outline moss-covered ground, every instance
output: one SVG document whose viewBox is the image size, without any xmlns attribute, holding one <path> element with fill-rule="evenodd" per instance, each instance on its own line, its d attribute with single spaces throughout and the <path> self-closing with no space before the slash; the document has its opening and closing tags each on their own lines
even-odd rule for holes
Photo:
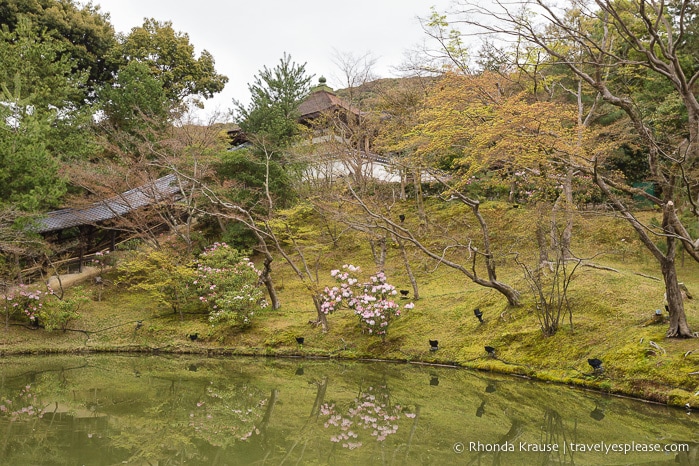
<svg viewBox="0 0 699 466">
<path fill-rule="evenodd" d="M 393 322 L 385 340 L 359 332 L 356 316 L 345 310 L 329 316 L 330 330 L 326 333 L 311 323 L 316 318 L 309 292 L 280 257 L 274 262 L 274 275 L 283 308 L 261 313 L 247 330 L 211 328 L 203 314 L 186 312 L 183 318 L 153 303 L 147 295 L 113 285 L 109 278 L 101 300 L 90 301 L 67 332 L 48 332 L 17 324 L 0 330 L 0 354 L 93 351 L 145 351 L 345 358 L 383 359 L 453 365 L 553 381 L 682 406 L 699 407 L 699 339 L 665 339 L 667 323 L 654 321 L 655 310 L 663 308 L 663 286 L 658 267 L 626 223 L 606 213 L 576 215 L 573 252 L 588 259 L 576 272 L 568 293 L 572 317 L 565 313 L 555 336 L 543 336 L 532 297 L 520 266 L 514 260 L 515 251 L 521 261 L 532 263 L 536 254 L 533 239 L 535 216 L 531 211 L 501 203 L 485 203 L 481 209 L 489 222 L 499 256 L 498 278 L 522 291 L 522 306 L 511 307 L 499 292 L 475 285 L 463 274 L 425 257 L 414 248 L 408 248 L 411 264 L 419 285 L 420 300 L 415 301 L 415 308 Z M 328 271 L 351 262 L 371 274 L 375 268 L 368 241 L 348 232 L 332 247 L 325 249 L 319 261 L 318 275 L 321 286 L 333 284 Z M 478 238 L 477 222 L 459 204 L 440 202 L 428 206 L 430 225 L 420 225 L 408 215 L 406 224 L 417 229 L 446 224 L 451 233 Z M 678 256 L 678 275 L 694 298 L 684 301 L 689 327 L 699 331 L 699 263 Z M 390 242 L 385 269 L 389 282 L 401 289 L 411 289 L 397 244 Z M 604 372 L 594 373 L 586 361 L 589 357 L 602 359 Z M 472 313 L 477 306 L 483 311 L 485 322 L 481 324 Z M 496 347 L 496 358 L 487 356 L 484 345 Z M 428 340 L 439 340 L 439 351 L 430 351 Z M 651 211 L 638 214 L 649 221 L 658 214 Z M 295 340 L 302 335 L 306 341 L 301 346 Z"/>
</svg>

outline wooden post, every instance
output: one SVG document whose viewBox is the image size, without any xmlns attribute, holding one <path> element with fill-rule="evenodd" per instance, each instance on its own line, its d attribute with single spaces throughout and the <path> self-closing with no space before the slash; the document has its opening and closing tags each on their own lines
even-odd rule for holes
<svg viewBox="0 0 699 466">
<path fill-rule="evenodd" d="M 83 272 L 83 268 L 84 248 L 84 243 L 83 245 L 81 241 L 79 256 L 79 265 L 78 272 L 81 273 Z"/>
<path fill-rule="evenodd" d="M 20 263 L 20 258 L 19 254 L 14 254 L 15 261 L 17 269 L 17 274 L 18 284 L 23 284 L 23 280 L 22 269 Z"/>
</svg>

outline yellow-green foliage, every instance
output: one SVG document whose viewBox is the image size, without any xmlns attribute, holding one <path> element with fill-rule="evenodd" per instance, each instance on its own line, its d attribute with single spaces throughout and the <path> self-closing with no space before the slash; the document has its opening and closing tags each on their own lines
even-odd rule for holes
<svg viewBox="0 0 699 466">
<path fill-rule="evenodd" d="M 181 263 L 180 259 L 173 254 L 162 250 L 141 250 L 129 254 L 126 259 L 119 263 L 118 270 L 119 275 L 118 283 L 127 285 L 129 289 L 145 291 L 156 304 L 169 306 L 175 313 L 190 301 L 194 291 L 193 284 L 196 278 L 196 271 L 188 263 Z"/>
<path fill-rule="evenodd" d="M 72 289 L 70 295 L 60 299 L 55 296 L 51 296 L 44 302 L 39 314 L 39 318 L 44 327 L 48 331 L 59 330 L 66 330 L 68 324 L 73 321 L 79 319 L 80 316 L 79 309 L 91 300 L 81 285 Z"/>
</svg>

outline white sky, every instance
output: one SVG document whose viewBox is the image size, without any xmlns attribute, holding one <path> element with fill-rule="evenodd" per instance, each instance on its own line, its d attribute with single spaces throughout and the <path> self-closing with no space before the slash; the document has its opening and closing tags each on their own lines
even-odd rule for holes
<svg viewBox="0 0 699 466">
<path fill-rule="evenodd" d="M 326 77 L 330 86 L 336 88 L 342 87 L 341 72 L 335 63 L 337 52 L 359 57 L 369 52 L 376 60 L 375 73 L 381 77 L 389 77 L 398 75 L 393 69 L 404 61 L 404 51 L 415 48 L 426 39 L 417 17 L 429 17 L 431 5 L 441 12 L 448 8 L 450 0 L 228 0 L 92 0 L 101 7 L 102 12 L 108 12 L 116 31 L 127 33 L 131 28 L 142 25 L 144 17 L 153 18 L 159 21 L 171 21 L 175 30 L 187 33 L 198 54 L 203 49 L 208 50 L 216 60 L 216 71 L 229 77 L 229 81 L 224 91 L 206 102 L 206 109 L 199 116 L 206 119 L 214 110 L 226 111 L 233 106 L 232 99 L 248 102 L 247 85 L 264 66 L 273 68 L 286 51 L 296 63 L 307 63 L 306 71 L 314 76 L 313 83 L 322 75 Z"/>
</svg>

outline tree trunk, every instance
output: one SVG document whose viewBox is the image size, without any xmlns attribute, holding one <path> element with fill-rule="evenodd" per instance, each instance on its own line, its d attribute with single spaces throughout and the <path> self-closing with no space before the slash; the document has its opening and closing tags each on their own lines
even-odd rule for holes
<svg viewBox="0 0 699 466">
<path fill-rule="evenodd" d="M 667 337 L 689 338 L 694 336 L 687 322 L 681 292 L 678 281 L 675 262 L 677 241 L 676 237 L 681 236 L 681 232 L 677 232 L 673 223 L 673 219 L 676 215 L 674 211 L 674 202 L 667 200 L 663 207 L 663 217 L 662 226 L 666 240 L 667 252 L 663 253 L 652 240 L 645 228 L 617 197 L 613 195 L 605 180 L 599 176 L 595 167 L 594 176 L 595 182 L 608 199 L 613 203 L 615 207 L 632 226 L 636 231 L 642 243 L 653 255 L 660 265 L 665 284 L 666 294 L 670 316 L 670 325 L 666 333 Z"/>
<path fill-rule="evenodd" d="M 495 289 L 505 296 L 510 306 L 519 306 L 520 302 L 520 292 L 508 285 L 504 283 L 494 280 L 489 281 L 481 279 L 476 277 L 473 281 L 479 285 Z"/>
<path fill-rule="evenodd" d="M 563 185 L 563 190 L 555 202 L 552 210 L 551 223 L 551 248 L 558 250 L 562 250 L 565 259 L 571 258 L 570 248 L 573 226 L 573 222 L 572 207 L 573 203 L 572 186 L 572 168 L 568 167 Z M 557 214 L 559 211 L 563 212 L 565 223 L 563 230 L 559 235 L 557 219 Z"/>
<path fill-rule="evenodd" d="M 667 331 L 666 336 L 672 338 L 690 338 L 694 336 L 687 322 L 682 295 L 677 276 L 674 257 L 664 261 L 661 268 L 665 284 L 667 305 L 670 315 L 670 323 Z"/>
<path fill-rule="evenodd" d="M 412 286 L 413 290 L 413 299 L 418 301 L 419 297 L 419 292 L 417 282 L 412 271 L 408 258 L 404 243 L 399 237 L 396 237 L 397 242 L 398 242 L 405 268 Z"/>
<path fill-rule="evenodd" d="M 271 305 L 273 310 L 278 310 L 281 306 L 273 282 L 271 275 L 271 264 L 273 260 L 270 254 L 265 257 L 264 265 L 260 279 L 265 286 L 267 290 L 270 299 Z"/>
<path fill-rule="evenodd" d="M 260 424 L 256 426 L 258 430 L 259 429 L 261 437 L 266 441 L 267 433 L 267 429 L 277 401 L 278 400 L 279 392 L 277 389 L 273 389 L 267 402 L 267 407 L 264 415 L 262 419 Z"/>
<path fill-rule="evenodd" d="M 415 191 L 415 195 L 416 205 L 421 223 L 421 226 L 424 227 L 427 225 L 427 217 L 424 208 L 424 200 L 423 196 L 421 178 L 422 180 L 422 173 L 420 169 L 415 169 L 413 176 L 414 176 L 413 182 Z"/>
<path fill-rule="evenodd" d="M 321 302 L 318 296 L 314 294 L 313 301 L 316 308 L 318 318 L 317 322 L 321 327 L 323 332 L 326 333 L 328 332 L 329 328 L 326 314 L 322 312 L 321 307 Z"/>
<path fill-rule="evenodd" d="M 674 207 L 674 203 L 670 201 L 665 206 L 663 213 L 663 218 L 662 227 L 666 235 L 667 254 L 659 260 L 665 284 L 666 296 L 667 304 L 670 315 L 670 324 L 666 334 L 667 337 L 686 338 L 690 338 L 694 336 L 687 323 L 682 294 L 677 276 L 675 259 L 677 250 L 677 240 L 675 236 L 677 233 L 674 229 L 672 220 L 675 215 Z"/>
<path fill-rule="evenodd" d="M 545 226 L 544 211 L 543 205 L 539 204 L 537 208 L 536 236 L 539 253 L 538 269 L 540 270 L 546 267 L 552 268 L 549 259 L 549 247 L 547 241 Z"/>
<path fill-rule="evenodd" d="M 320 414 L 321 410 L 320 409 L 324 402 L 327 390 L 328 382 L 328 377 L 324 376 L 320 382 L 315 382 L 317 386 L 317 391 L 313 406 L 311 412 L 310 416 L 317 418 Z"/>
<path fill-rule="evenodd" d="M 373 258 L 377 269 L 377 271 L 383 272 L 385 268 L 386 257 L 387 251 L 387 247 L 386 236 L 384 235 L 375 241 L 373 238 L 369 240 Z"/>
<path fill-rule="evenodd" d="M 566 173 L 565 181 L 563 187 L 565 203 L 564 206 L 565 222 L 565 226 L 560 239 L 560 249 L 563 253 L 563 259 L 570 259 L 572 255 L 570 251 L 571 242 L 573 227 L 573 192 L 572 188 L 573 176 L 573 169 L 568 166 Z"/>
<path fill-rule="evenodd" d="M 400 171 L 400 200 L 404 200 L 407 198 L 406 193 L 406 183 L 407 171 L 403 168 L 401 168 Z"/>
</svg>

